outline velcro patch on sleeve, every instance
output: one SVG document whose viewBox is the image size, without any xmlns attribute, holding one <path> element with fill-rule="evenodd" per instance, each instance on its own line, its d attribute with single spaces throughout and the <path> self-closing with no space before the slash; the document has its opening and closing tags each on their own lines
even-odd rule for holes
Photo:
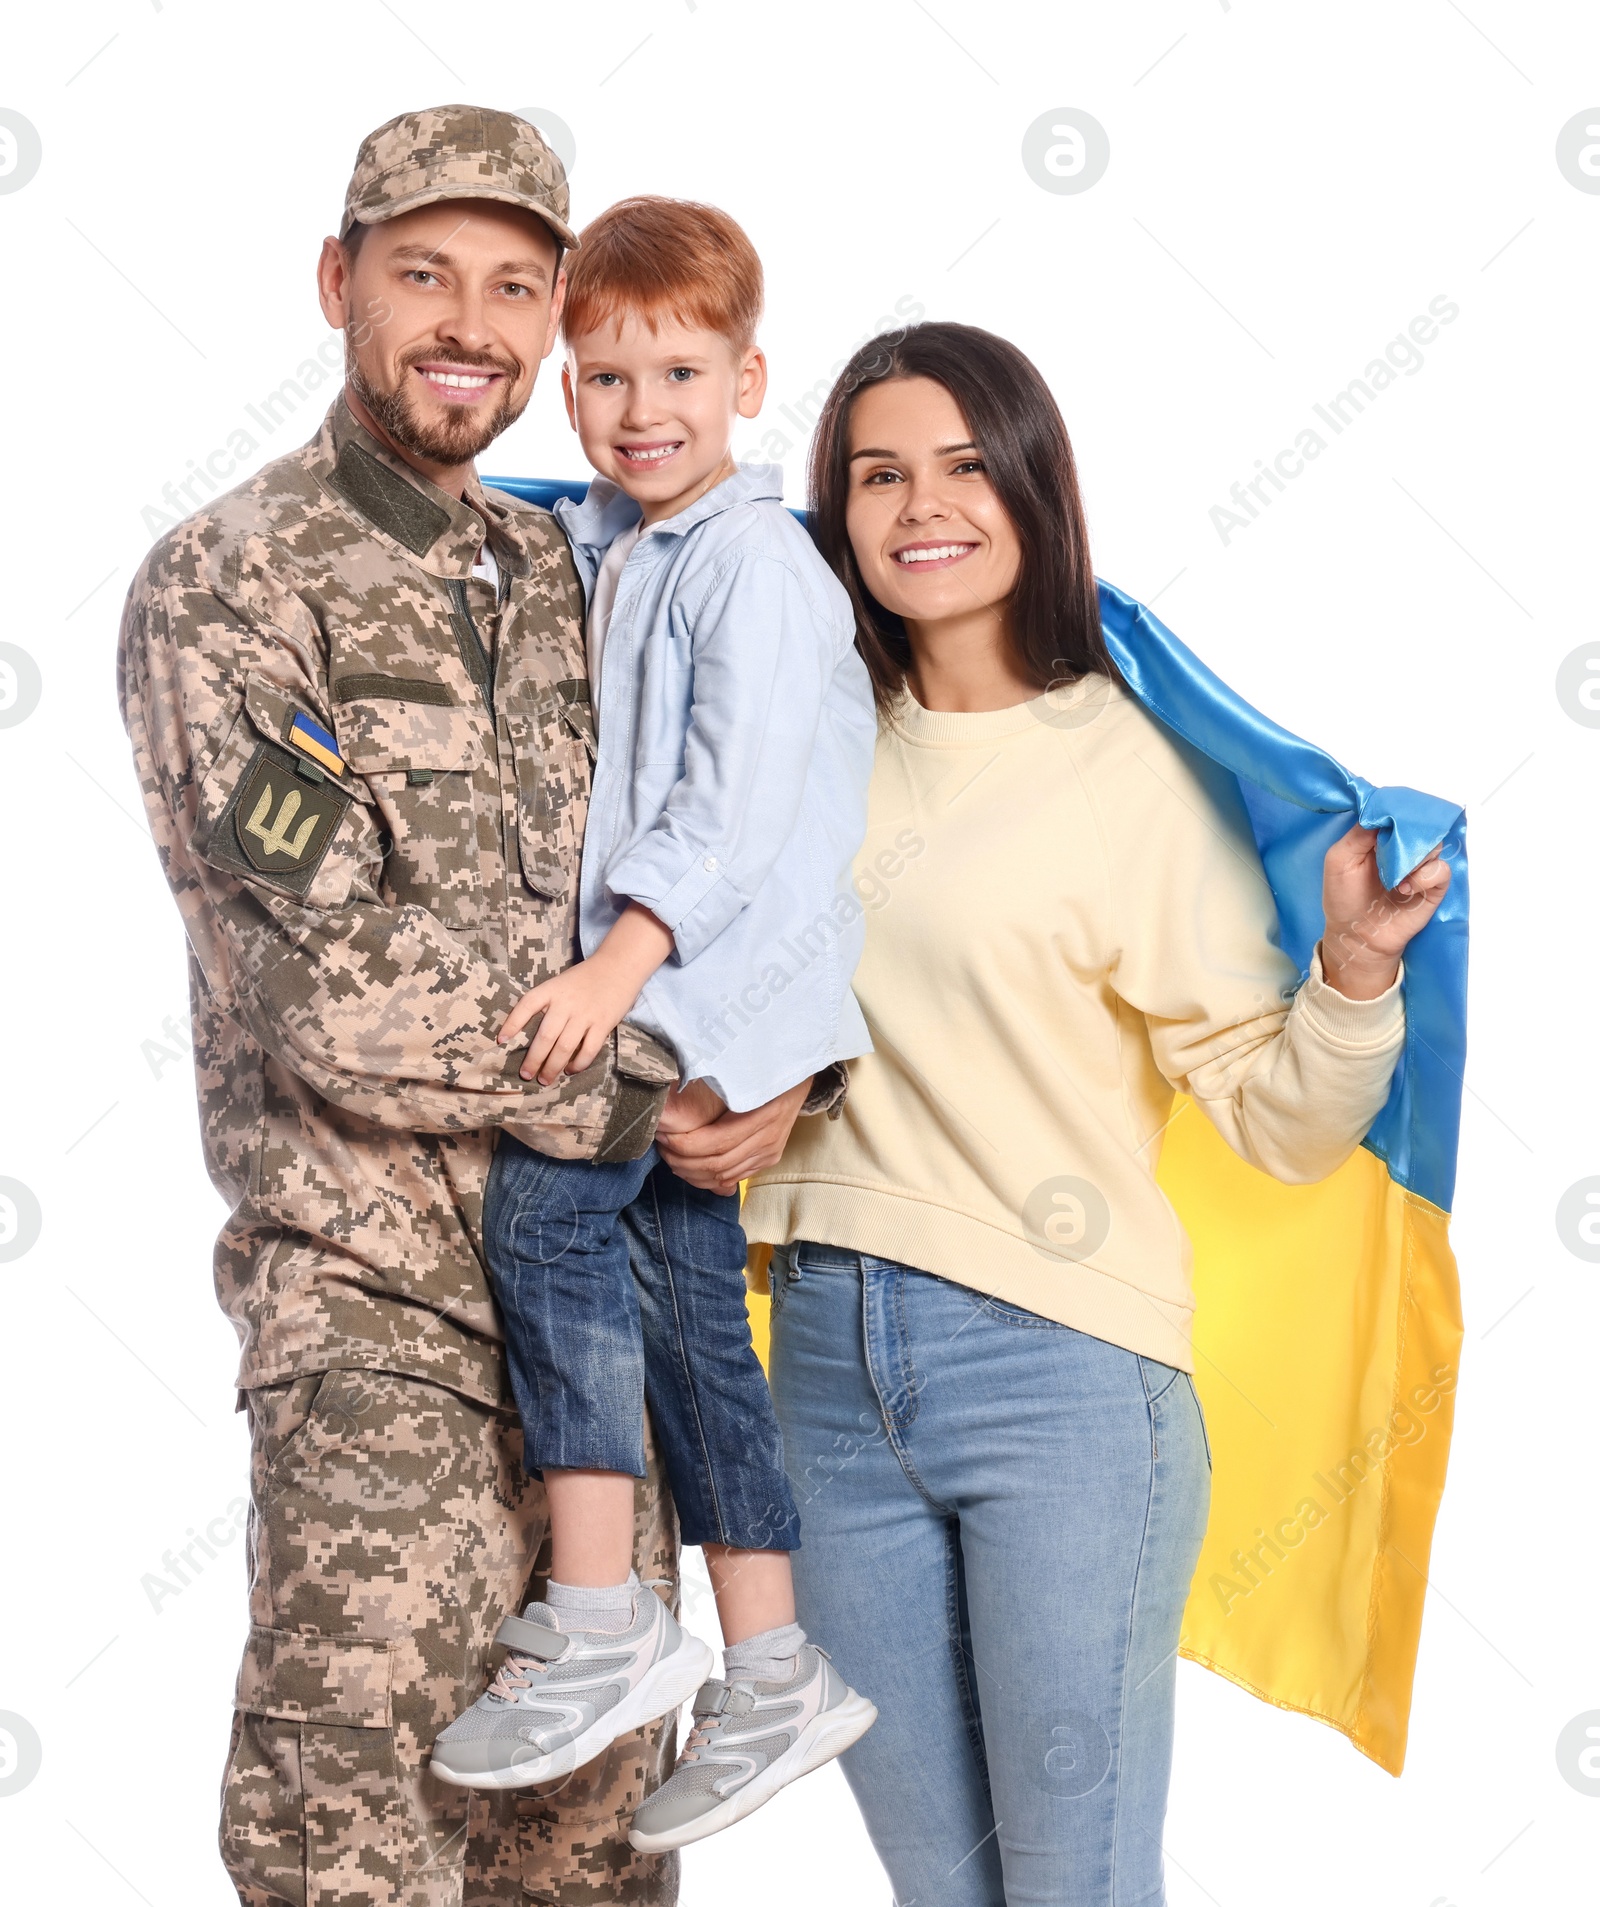
<svg viewBox="0 0 1600 1907">
<path fill-rule="evenodd" d="M 259 875 L 290 894 L 303 897 L 315 877 L 350 802 L 350 795 L 328 780 L 309 782 L 297 770 L 296 756 L 282 746 L 263 741 L 252 755 L 214 833 L 210 858 L 242 873 Z"/>
</svg>

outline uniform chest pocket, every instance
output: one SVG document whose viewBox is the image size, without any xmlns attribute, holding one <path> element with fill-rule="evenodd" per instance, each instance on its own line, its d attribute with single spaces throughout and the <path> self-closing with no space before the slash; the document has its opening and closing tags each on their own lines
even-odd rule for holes
<svg viewBox="0 0 1600 1907">
<path fill-rule="evenodd" d="M 449 685 L 432 679 L 352 673 L 334 679 L 332 694 L 341 749 L 351 769 L 362 777 L 381 815 L 388 839 L 383 875 L 384 898 L 392 904 L 422 906 L 449 925 L 475 924 L 482 894 L 493 882 L 484 857 L 496 858 L 497 819 L 478 784 L 492 742 L 482 710 L 461 704 Z"/>
<path fill-rule="evenodd" d="M 595 745 L 592 712 L 586 684 L 564 684 L 540 691 L 527 706 L 504 711 L 515 760 L 517 787 L 517 830 L 523 877 L 528 887 L 547 900 L 575 892 L 588 808 Z"/>
<path fill-rule="evenodd" d="M 486 718 L 478 708 L 461 704 L 450 684 L 430 678 L 355 672 L 334 678 L 332 693 L 341 748 L 350 768 L 363 775 L 417 771 L 439 773 L 474 770 L 482 764 L 488 740 Z"/>
</svg>

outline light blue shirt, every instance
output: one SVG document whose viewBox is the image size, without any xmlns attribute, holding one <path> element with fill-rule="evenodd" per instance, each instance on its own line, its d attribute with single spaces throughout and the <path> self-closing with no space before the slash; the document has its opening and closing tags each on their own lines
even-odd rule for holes
<svg viewBox="0 0 1600 1907">
<path fill-rule="evenodd" d="M 581 950 L 590 956 L 631 899 L 650 909 L 674 934 L 675 951 L 647 984 L 630 1018 L 674 1046 L 685 1079 L 704 1077 L 734 1111 L 752 1109 L 830 1063 L 872 1050 L 865 1023 L 850 987 L 864 937 L 863 908 L 853 889 L 850 866 L 863 838 L 876 727 L 869 677 L 855 649 L 849 598 L 782 501 L 780 468 L 747 464 L 685 510 L 644 530 L 621 570 L 603 650 L 597 698 L 598 751 L 583 851 L 580 903 Z M 554 511 L 570 541 L 588 594 L 610 542 L 640 519 L 640 506 L 607 479 L 595 478 L 582 504 L 558 501 Z"/>
</svg>

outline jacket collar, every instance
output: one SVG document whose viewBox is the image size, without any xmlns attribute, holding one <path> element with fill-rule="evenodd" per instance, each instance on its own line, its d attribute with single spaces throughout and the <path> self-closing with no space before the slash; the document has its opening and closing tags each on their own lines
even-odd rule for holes
<svg viewBox="0 0 1600 1907">
<path fill-rule="evenodd" d="M 331 407 L 313 449 L 319 480 L 350 510 L 401 545 L 429 572 L 444 577 L 467 577 L 486 539 L 500 567 L 517 576 L 528 574 L 531 556 L 509 512 L 486 495 L 474 470 L 459 500 L 436 487 L 361 425 L 352 414 L 342 392 Z"/>
<path fill-rule="evenodd" d="M 673 517 L 650 525 L 650 534 L 682 536 L 699 523 L 747 501 L 782 498 L 782 467 L 774 464 L 739 464 L 735 472 Z M 564 526 L 575 544 L 594 553 L 596 560 L 616 537 L 641 519 L 641 506 L 611 480 L 596 475 L 583 501 L 564 514 Z"/>
</svg>

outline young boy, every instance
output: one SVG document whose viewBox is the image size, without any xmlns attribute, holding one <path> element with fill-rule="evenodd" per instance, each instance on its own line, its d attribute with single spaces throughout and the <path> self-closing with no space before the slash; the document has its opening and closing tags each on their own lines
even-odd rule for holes
<svg viewBox="0 0 1600 1907">
<path fill-rule="evenodd" d="M 753 339 L 762 303 L 762 268 L 742 229 L 717 209 L 657 197 L 622 201 L 589 226 L 568 269 L 563 384 L 569 413 L 597 477 L 582 504 L 557 507 L 588 589 L 589 674 L 600 734 L 581 868 L 581 963 L 526 994 L 500 1031 L 508 1043 L 537 1021 L 522 1073 L 549 1083 L 590 1066 L 623 1017 L 671 1043 L 688 1090 L 744 1112 L 871 1048 L 850 984 L 862 935 L 849 869 L 862 837 L 876 721 L 847 596 L 782 503 L 779 470 L 732 460 L 733 423 L 760 410 L 766 365 Z M 602 1165 L 545 1158 L 503 1135 L 486 1195 L 485 1233 L 530 1468 L 546 1480 L 554 1550 L 548 1594 L 500 1631 L 511 1652 L 486 1694 L 438 1738 L 433 1770 L 468 1787 L 520 1787 L 557 1779 L 698 1692 L 695 1726 L 674 1774 L 636 1813 L 631 1840 L 646 1853 L 685 1845 L 746 1816 L 784 1785 L 848 1748 L 876 1717 L 796 1625 L 788 1554 L 800 1540 L 775 1417 L 748 1330 L 737 1197 L 692 1189 L 649 1151 L 632 1163 Z M 725 1680 L 707 1680 L 712 1656 L 632 1572 L 633 1480 L 645 1474 L 645 1398 L 687 1544 L 703 1544 L 725 1638 Z"/>
</svg>

